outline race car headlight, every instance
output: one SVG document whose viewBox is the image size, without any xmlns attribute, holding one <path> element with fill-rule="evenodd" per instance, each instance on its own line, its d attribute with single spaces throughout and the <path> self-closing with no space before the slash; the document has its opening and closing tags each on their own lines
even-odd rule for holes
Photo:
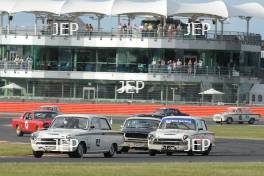
<svg viewBox="0 0 264 176">
<path fill-rule="evenodd" d="M 190 137 L 188 135 L 184 135 L 183 138 L 184 141 Z"/>
<path fill-rule="evenodd" d="M 151 134 L 148 135 L 148 140 L 152 141 L 155 137 L 155 135 Z"/>
<path fill-rule="evenodd" d="M 34 133 L 31 135 L 31 139 L 35 141 L 36 141 L 39 135 L 38 133 Z"/>
</svg>

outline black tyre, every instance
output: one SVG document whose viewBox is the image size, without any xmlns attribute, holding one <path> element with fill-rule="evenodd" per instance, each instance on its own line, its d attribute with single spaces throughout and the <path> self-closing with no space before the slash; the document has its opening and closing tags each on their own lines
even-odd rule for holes
<svg viewBox="0 0 264 176">
<path fill-rule="evenodd" d="M 157 152 L 154 150 L 149 150 L 149 155 L 152 156 L 156 156 Z"/>
<path fill-rule="evenodd" d="M 75 158 L 82 158 L 85 150 L 84 145 L 81 143 L 80 143 L 77 148 L 74 152 L 67 154 L 70 156 L 68 157 Z"/>
<path fill-rule="evenodd" d="M 188 151 L 187 154 L 189 156 L 194 156 L 194 152 L 192 151 Z"/>
<path fill-rule="evenodd" d="M 128 153 L 130 148 L 128 147 L 123 147 L 121 151 L 121 152 L 126 153 Z"/>
<path fill-rule="evenodd" d="M 210 145 L 207 150 L 202 153 L 202 155 L 206 156 L 209 155 L 210 151 L 211 153 L 212 145 Z"/>
<path fill-rule="evenodd" d="M 110 158 L 114 156 L 116 152 L 116 148 L 114 144 L 112 144 L 108 152 L 104 153 L 104 157 L 106 158 Z"/>
<path fill-rule="evenodd" d="M 254 124 L 255 123 L 255 119 L 253 118 L 252 118 L 247 122 L 250 124 Z"/>
<path fill-rule="evenodd" d="M 229 117 L 228 117 L 226 121 L 227 124 L 232 124 L 233 122 L 233 118 Z"/>
<path fill-rule="evenodd" d="M 43 156 L 44 152 L 40 151 L 33 151 L 33 156 L 36 158 L 41 158 Z"/>
<path fill-rule="evenodd" d="M 17 136 L 21 137 L 21 135 L 22 137 L 24 133 L 22 132 L 20 127 L 19 124 L 16 128 L 16 132 Z"/>
<path fill-rule="evenodd" d="M 168 156 L 172 156 L 173 154 L 173 152 L 166 152 L 167 157 Z"/>
</svg>

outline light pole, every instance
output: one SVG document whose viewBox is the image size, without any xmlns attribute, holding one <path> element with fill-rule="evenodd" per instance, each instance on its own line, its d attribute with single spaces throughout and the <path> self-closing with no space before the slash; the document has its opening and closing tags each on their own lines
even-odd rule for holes
<svg viewBox="0 0 264 176">
<path fill-rule="evenodd" d="M 233 84 L 234 87 L 237 88 L 237 103 L 236 101 L 237 107 L 238 107 L 240 103 L 240 85 L 238 84 Z"/>
</svg>

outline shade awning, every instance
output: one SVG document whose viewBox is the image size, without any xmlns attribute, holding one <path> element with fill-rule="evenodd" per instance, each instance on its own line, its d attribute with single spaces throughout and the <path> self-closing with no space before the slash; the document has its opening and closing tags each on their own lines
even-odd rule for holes
<svg viewBox="0 0 264 176">
<path fill-rule="evenodd" d="M 264 8 L 261 4 L 253 2 L 249 3 L 246 3 L 232 6 L 228 6 L 229 14 L 230 17 L 251 17 L 260 18 L 264 18 Z"/>
<path fill-rule="evenodd" d="M 14 6 L 16 2 L 16 0 L 0 0 L 0 12 L 11 13 Z"/>
<path fill-rule="evenodd" d="M 61 13 L 61 9 L 63 5 L 65 2 L 65 0 L 16 0 L 15 4 L 12 9 L 11 13 L 26 12 L 43 12 L 48 13 L 59 14 Z"/>
<path fill-rule="evenodd" d="M 229 14 L 228 9 L 224 1 L 214 1 L 213 2 L 203 3 L 179 3 L 174 10 L 176 12 L 170 15 L 187 16 L 214 16 L 224 18 L 228 18 Z"/>
<path fill-rule="evenodd" d="M 63 14 L 79 13 L 96 14 L 111 15 L 111 11 L 113 3 L 114 0 L 67 0 L 63 6 L 62 5 L 61 14 Z"/>
<path fill-rule="evenodd" d="M 12 89 L 10 90 L 14 89 L 19 90 L 23 90 L 24 88 L 14 83 L 13 83 L 0 87 L 2 89 Z"/>
<path fill-rule="evenodd" d="M 223 95 L 224 93 L 216 90 L 214 89 L 210 89 L 208 90 L 207 90 L 198 94 L 202 95 Z"/>
</svg>

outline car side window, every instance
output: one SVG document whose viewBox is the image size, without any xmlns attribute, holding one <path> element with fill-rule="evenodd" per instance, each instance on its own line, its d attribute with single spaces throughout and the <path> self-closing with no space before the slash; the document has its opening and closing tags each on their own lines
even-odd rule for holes
<svg viewBox="0 0 264 176">
<path fill-rule="evenodd" d="M 93 118 L 91 121 L 91 128 L 96 129 L 100 129 L 99 123 L 99 119 L 97 118 Z"/>
<path fill-rule="evenodd" d="M 101 128 L 99 129 L 104 130 L 111 130 L 111 126 L 110 128 L 109 124 L 106 119 L 101 118 L 100 121 Z"/>
<path fill-rule="evenodd" d="M 30 113 L 26 113 L 25 116 L 25 120 L 32 120 L 32 114 Z"/>
<path fill-rule="evenodd" d="M 203 129 L 203 130 L 207 131 L 208 129 L 205 121 L 203 119 L 201 122 Z"/>
</svg>

